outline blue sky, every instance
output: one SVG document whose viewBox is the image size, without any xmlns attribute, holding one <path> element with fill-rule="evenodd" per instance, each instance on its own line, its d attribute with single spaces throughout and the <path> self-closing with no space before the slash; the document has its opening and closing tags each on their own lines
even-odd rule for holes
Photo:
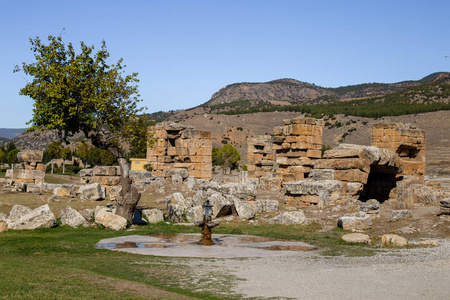
<svg viewBox="0 0 450 300">
<path fill-rule="evenodd" d="M 122 57 L 129 73 L 138 72 L 140 94 L 149 112 L 170 110 L 194 107 L 210 99 L 211 95 L 226 85 L 238 82 L 262 82 L 282 78 L 292 78 L 327 87 L 335 87 L 370 82 L 394 82 L 419 79 L 431 73 L 450 70 L 450 44 L 449 1 L 364 1 L 241 0 L 119 1 L 82 0 L 74 1 L 26 1 L 0 0 L 0 128 L 23 128 L 32 117 L 33 100 L 17 94 L 28 78 L 22 73 L 12 73 L 14 66 L 23 62 L 32 62 L 33 58 L 28 39 L 38 36 L 44 39 L 49 35 L 58 35 L 64 27 L 63 40 L 78 45 L 82 41 L 99 49 L 102 40 L 106 41 L 112 64 Z"/>
</svg>

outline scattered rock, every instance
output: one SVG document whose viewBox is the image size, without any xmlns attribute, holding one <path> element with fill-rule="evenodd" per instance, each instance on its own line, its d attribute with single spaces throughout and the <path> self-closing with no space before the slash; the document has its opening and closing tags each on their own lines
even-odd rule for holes
<svg viewBox="0 0 450 300">
<path fill-rule="evenodd" d="M 406 219 L 411 216 L 412 216 L 412 212 L 409 210 L 395 210 L 391 212 L 390 217 L 390 222 L 394 222 Z"/>
<path fill-rule="evenodd" d="M 186 217 L 188 221 L 188 222 L 192 223 L 198 221 L 202 221 L 203 219 L 203 211 L 202 206 L 198 206 L 200 205 L 189 208 L 186 212 Z"/>
<path fill-rule="evenodd" d="M 371 239 L 369 235 L 361 233 L 352 233 L 348 234 L 345 234 L 342 238 L 345 242 L 352 243 L 362 243 L 371 244 Z"/>
<path fill-rule="evenodd" d="M 49 228 L 53 227 L 57 225 L 55 216 L 51 211 L 47 203 L 44 205 L 39 207 L 29 212 L 21 217 L 17 221 L 11 222 L 7 225 L 9 229 L 28 229 L 45 228 Z"/>
<path fill-rule="evenodd" d="M 25 206 L 16 204 L 16 205 L 13 206 L 10 212 L 9 218 L 9 222 L 14 222 L 18 220 L 23 216 L 27 214 L 33 210 Z"/>
<path fill-rule="evenodd" d="M 370 229 L 372 227 L 372 223 L 371 219 L 369 215 L 363 212 L 356 212 L 358 213 L 346 214 L 338 219 L 337 227 L 342 228 L 345 230 L 351 230 L 353 231 L 366 230 Z"/>
<path fill-rule="evenodd" d="M 381 241 L 381 246 L 384 247 L 404 247 L 408 245 L 408 244 L 407 240 L 403 237 L 393 234 L 386 234 L 382 236 Z"/>
<path fill-rule="evenodd" d="M 158 209 L 154 208 L 156 209 L 146 209 L 142 210 L 142 214 L 146 219 L 148 223 L 156 223 L 164 221 L 164 215 L 162 211 Z"/>
<path fill-rule="evenodd" d="M 91 183 L 93 184 L 89 184 L 81 186 L 79 190 L 81 200 L 94 200 L 94 201 L 98 200 L 103 199 L 103 195 L 100 184 L 98 183 Z"/>
<path fill-rule="evenodd" d="M 254 218 L 257 210 L 256 203 L 256 201 L 243 201 L 239 199 L 235 198 L 237 199 L 234 199 L 234 206 L 239 217 L 239 218 L 248 220 Z"/>
<path fill-rule="evenodd" d="M 380 204 L 376 199 L 373 199 L 369 200 L 360 204 L 360 211 L 364 212 L 368 214 L 378 214 L 379 212 Z"/>
<path fill-rule="evenodd" d="M 88 226 L 89 224 L 84 216 L 76 210 L 68 206 L 63 210 L 62 210 L 59 216 L 59 217 L 61 221 L 61 225 L 68 225 L 75 228 L 75 227 L 84 226 Z"/>
<path fill-rule="evenodd" d="M 269 223 L 273 224 L 292 225 L 297 225 L 304 224 L 307 220 L 303 212 L 304 211 L 298 210 L 300 211 L 285 211 L 283 212 L 279 215 L 269 220 Z"/>
<path fill-rule="evenodd" d="M 42 194 L 41 187 L 40 189 L 39 185 L 35 184 L 27 184 L 26 189 L 26 191 L 27 193 Z"/>
<path fill-rule="evenodd" d="M 126 228 L 127 224 L 127 219 L 109 212 L 105 209 L 98 209 L 100 210 L 96 211 L 95 218 L 95 222 L 100 225 L 107 228 L 114 230 L 122 230 Z"/>
<path fill-rule="evenodd" d="M 75 194 L 73 188 L 65 187 L 56 187 L 53 191 L 53 192 L 55 196 L 64 197 L 71 197 L 75 196 Z"/>
</svg>

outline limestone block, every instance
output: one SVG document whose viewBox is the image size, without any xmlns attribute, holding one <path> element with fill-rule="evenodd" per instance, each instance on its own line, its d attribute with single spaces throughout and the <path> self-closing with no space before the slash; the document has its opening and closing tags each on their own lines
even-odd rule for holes
<svg viewBox="0 0 450 300">
<path fill-rule="evenodd" d="M 358 212 L 356 213 L 350 214 L 346 214 L 338 219 L 338 224 L 337 224 L 339 228 L 343 228 L 345 230 L 350 230 L 354 231 L 363 230 L 367 230 L 371 228 L 372 227 L 372 223 L 371 219 L 369 215 L 363 212 Z"/>
<path fill-rule="evenodd" d="M 342 240 L 343 240 L 348 243 L 362 243 L 371 244 L 371 239 L 369 235 L 360 233 L 353 233 L 349 234 L 344 234 L 346 235 L 342 236 Z"/>
<path fill-rule="evenodd" d="M 93 174 L 93 169 L 81 169 L 79 173 L 80 177 L 91 177 L 95 176 Z"/>
<path fill-rule="evenodd" d="M 93 201 L 99 200 L 103 198 L 103 194 L 99 183 L 93 183 L 91 184 L 85 185 L 80 187 L 79 191 L 80 195 L 80 199 L 85 200 L 95 200 Z"/>
<path fill-rule="evenodd" d="M 321 158 L 322 153 L 321 150 L 316 150 L 311 149 L 307 150 L 306 156 L 312 158 L 317 158 L 317 159 Z"/>
<path fill-rule="evenodd" d="M 308 124 L 292 124 L 288 126 L 290 127 L 289 128 L 287 132 L 289 132 L 290 133 L 285 135 L 312 135 L 312 126 Z"/>
<path fill-rule="evenodd" d="M 188 221 L 189 222 L 194 223 L 192 222 L 202 221 L 203 219 L 203 210 L 201 205 L 196 205 L 198 206 L 190 207 L 190 208 L 186 210 L 186 217 Z"/>
<path fill-rule="evenodd" d="M 351 195 L 359 195 L 359 193 L 363 190 L 364 186 L 364 184 L 357 182 L 347 182 L 346 194 Z"/>
<path fill-rule="evenodd" d="M 312 180 L 334 180 L 335 178 L 335 170 L 331 169 L 312 169 L 309 175 L 309 178 Z"/>
<path fill-rule="evenodd" d="M 95 166 L 93 169 L 93 176 L 121 176 L 120 167 L 116 166 Z"/>
<path fill-rule="evenodd" d="M 300 225 L 305 223 L 307 219 L 306 218 L 303 212 L 304 211 L 298 210 L 300 211 L 285 211 L 283 212 L 279 215 L 269 220 L 269 223 L 273 224 L 292 225 Z"/>
<path fill-rule="evenodd" d="M 14 222 L 18 220 L 23 216 L 27 214 L 33 210 L 23 205 L 14 204 L 10 212 L 9 218 L 9 222 Z"/>
<path fill-rule="evenodd" d="M 114 214 L 104 209 L 98 209 L 100 210 L 96 211 L 95 218 L 95 223 L 96 223 L 106 228 L 108 228 L 114 230 L 122 230 L 126 228 L 127 224 L 127 219 L 124 218 L 120 216 Z"/>
<path fill-rule="evenodd" d="M 144 209 L 142 212 L 142 214 L 148 222 L 149 223 L 154 223 L 163 222 L 164 220 L 164 215 L 162 211 L 158 209 L 154 208 L 156 209 Z"/>
<path fill-rule="evenodd" d="M 63 187 L 57 187 L 53 190 L 53 194 L 56 196 L 63 197 L 71 197 L 75 196 L 75 192 L 74 192 L 73 188 Z"/>
<path fill-rule="evenodd" d="M 334 174 L 335 180 L 338 180 L 350 182 L 357 182 L 361 183 L 366 184 L 368 179 L 369 174 L 365 172 L 358 169 L 350 169 L 348 170 L 335 170 Z"/>
<path fill-rule="evenodd" d="M 49 228 L 53 227 L 57 225 L 55 216 L 54 215 L 47 204 L 39 207 L 29 212 L 21 217 L 16 221 L 8 223 L 8 229 L 28 229 L 45 228 Z"/>
<path fill-rule="evenodd" d="M 17 158 L 19 162 L 37 163 L 42 162 L 43 156 L 43 151 L 35 150 L 27 150 L 19 152 L 18 151 Z"/>
<path fill-rule="evenodd" d="M 59 216 L 59 217 L 61 221 L 61 225 L 68 225 L 75 228 L 75 227 L 84 226 L 88 226 L 89 224 L 82 214 L 77 211 L 69 206 L 68 206 L 63 210 L 62 210 Z"/>
<path fill-rule="evenodd" d="M 257 206 L 256 201 L 249 201 L 241 200 L 237 198 L 234 198 L 234 206 L 239 217 L 239 218 L 249 220 L 247 219 L 252 219 L 254 218 L 257 211 Z"/>
<path fill-rule="evenodd" d="M 27 184 L 26 188 L 26 192 L 28 193 L 41 194 L 42 192 L 40 186 L 36 184 Z"/>
<path fill-rule="evenodd" d="M 358 169 L 364 171 L 368 173 L 370 170 L 370 165 L 367 161 L 367 160 L 359 158 L 345 158 L 341 159 L 323 159 L 317 160 L 314 167 L 318 169 L 332 169 L 339 170 L 354 169 Z"/>
<path fill-rule="evenodd" d="M 403 237 L 393 234 L 386 234 L 382 236 L 381 241 L 381 246 L 384 247 L 404 247 L 408 245 L 408 244 L 407 240 Z"/>
<path fill-rule="evenodd" d="M 402 220 L 404 220 L 412 216 L 412 212 L 410 210 L 406 210 L 406 209 L 404 210 L 393 210 L 390 215 L 390 222 L 396 222 Z"/>
</svg>

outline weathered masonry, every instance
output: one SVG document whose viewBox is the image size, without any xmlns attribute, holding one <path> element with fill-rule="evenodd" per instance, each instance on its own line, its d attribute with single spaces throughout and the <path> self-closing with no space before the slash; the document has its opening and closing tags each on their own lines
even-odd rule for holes
<svg viewBox="0 0 450 300">
<path fill-rule="evenodd" d="M 147 163 L 152 165 L 152 171 L 155 176 L 165 176 L 166 171 L 172 168 L 184 168 L 189 171 L 189 175 L 197 178 L 210 179 L 212 176 L 212 146 L 211 131 L 198 130 L 176 123 L 168 122 L 164 122 L 156 125 L 153 129 L 153 136 L 156 140 L 152 147 L 147 148 Z"/>
<path fill-rule="evenodd" d="M 323 127 L 322 120 L 317 120 L 313 118 L 308 118 L 298 117 L 296 118 L 284 120 L 284 126 L 275 127 L 273 136 L 261 136 L 248 140 L 248 166 L 249 176 L 258 178 L 263 177 L 269 173 L 275 173 L 285 182 L 290 181 L 307 179 L 313 167 L 315 160 L 320 159 L 321 154 Z"/>
<path fill-rule="evenodd" d="M 403 171 L 398 175 L 412 175 L 420 178 L 422 182 L 424 181 L 425 169 L 425 156 L 426 152 L 425 145 L 425 131 L 421 130 L 410 124 L 394 123 L 380 123 L 372 126 L 372 145 L 384 149 L 397 153 L 404 166 Z"/>
</svg>

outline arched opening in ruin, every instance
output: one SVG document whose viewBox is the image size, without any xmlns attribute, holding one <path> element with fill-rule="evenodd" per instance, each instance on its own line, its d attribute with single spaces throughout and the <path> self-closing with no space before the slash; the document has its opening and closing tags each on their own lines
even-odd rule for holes
<svg viewBox="0 0 450 300">
<path fill-rule="evenodd" d="M 216 217 L 221 217 L 229 215 L 235 215 L 237 214 L 236 209 L 234 205 L 234 204 L 230 205 L 224 205 L 221 209 L 217 214 Z"/>
<path fill-rule="evenodd" d="M 359 196 L 359 200 L 366 201 L 371 199 L 375 199 L 381 203 L 389 199 L 389 195 L 394 187 L 395 188 L 398 180 L 397 176 L 399 168 L 385 165 L 378 165 L 374 164 L 370 166 L 370 171 L 367 182 Z"/>
</svg>

